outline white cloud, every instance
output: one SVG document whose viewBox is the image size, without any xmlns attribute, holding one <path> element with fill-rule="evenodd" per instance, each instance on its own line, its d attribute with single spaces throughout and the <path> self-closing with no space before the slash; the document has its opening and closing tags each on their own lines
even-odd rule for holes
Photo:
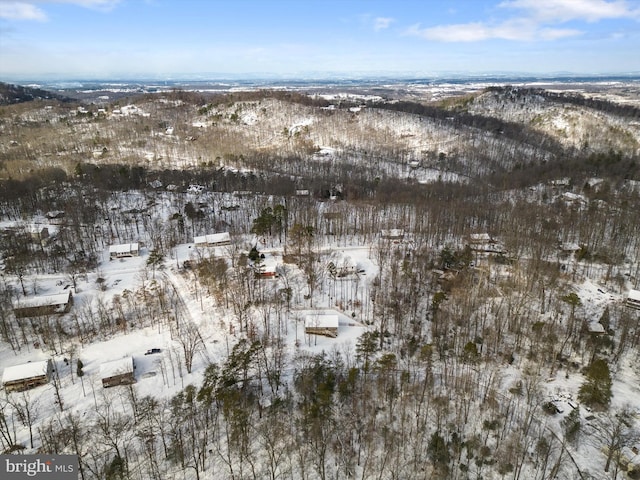
<svg viewBox="0 0 640 480">
<path fill-rule="evenodd" d="M 541 28 L 538 32 L 539 38 L 546 40 L 555 40 L 563 38 L 578 36 L 583 34 L 585 32 L 575 29 L 563 29 L 545 28 Z"/>
<path fill-rule="evenodd" d="M 394 18 L 384 17 L 378 17 L 374 19 L 374 31 L 378 31 L 389 28 L 390 24 L 394 22 Z"/>
<path fill-rule="evenodd" d="M 11 20 L 25 20 L 46 21 L 47 17 L 44 11 L 32 4 L 22 2 L 8 1 L 0 1 L 0 18 Z"/>
<path fill-rule="evenodd" d="M 85 8 L 106 12 L 111 10 L 122 0 L 38 0 L 24 1 L 0 0 L 0 17 L 9 20 L 24 20 L 47 21 L 47 16 L 45 12 L 39 5 L 62 4 L 70 4 Z"/>
<path fill-rule="evenodd" d="M 109 11 L 116 7 L 115 6 L 121 2 L 121 0 L 51 0 L 51 3 L 61 3 L 74 4 L 82 7 L 100 10 L 103 11 Z"/>
<path fill-rule="evenodd" d="M 418 24 L 407 29 L 406 34 L 421 37 L 428 40 L 443 42 L 473 42 L 494 39 L 514 41 L 554 40 L 582 34 L 579 30 L 569 29 L 542 28 L 536 23 L 526 19 L 512 19 L 495 25 L 491 25 L 481 22 L 475 22 L 464 24 L 445 25 L 428 28 L 421 28 Z"/>
<path fill-rule="evenodd" d="M 505 9 L 518 10 L 522 15 L 495 22 L 486 22 L 482 21 L 459 24 L 442 25 L 425 28 L 415 25 L 406 30 L 405 34 L 441 42 L 474 42 L 493 39 L 513 41 L 548 41 L 581 35 L 582 31 L 572 28 L 556 28 L 561 24 L 573 21 L 595 22 L 608 19 L 640 19 L 640 7 L 631 5 L 628 0 L 503 0 L 498 6 Z"/>
<path fill-rule="evenodd" d="M 581 20 L 592 22 L 606 19 L 627 18 L 640 18 L 640 8 L 632 8 L 626 0 L 616 0 L 612 1 L 606 0 L 505 0 L 499 6 L 505 8 L 524 10 L 530 17 L 547 22 L 565 22 L 573 20 Z"/>
</svg>

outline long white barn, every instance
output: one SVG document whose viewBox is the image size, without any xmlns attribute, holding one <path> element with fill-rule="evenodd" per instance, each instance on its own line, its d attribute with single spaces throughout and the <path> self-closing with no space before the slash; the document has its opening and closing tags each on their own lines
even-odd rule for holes
<svg viewBox="0 0 640 480">
<path fill-rule="evenodd" d="M 194 242 L 196 247 L 210 247 L 231 245 L 231 240 L 229 232 L 221 232 L 223 233 L 209 234 L 202 236 L 194 236 Z"/>
<path fill-rule="evenodd" d="M 109 248 L 109 255 L 111 259 L 117 258 L 128 257 L 139 256 L 139 243 L 128 243 L 126 244 L 111 245 Z"/>
</svg>

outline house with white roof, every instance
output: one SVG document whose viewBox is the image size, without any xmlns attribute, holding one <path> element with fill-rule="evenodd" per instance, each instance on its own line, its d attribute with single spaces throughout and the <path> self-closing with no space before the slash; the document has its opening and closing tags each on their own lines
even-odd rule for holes
<svg viewBox="0 0 640 480">
<path fill-rule="evenodd" d="M 229 232 L 223 232 L 221 233 L 209 234 L 202 236 L 194 236 L 194 243 L 196 247 L 209 247 L 224 246 L 231 245 L 231 240 Z"/>
<path fill-rule="evenodd" d="M 29 362 L 24 364 L 7 367 L 3 370 L 2 383 L 7 392 L 16 391 L 22 391 L 46 384 L 49 382 L 53 369 L 52 361 L 50 359 L 45 361 Z"/>
<path fill-rule="evenodd" d="M 485 253 L 495 253 L 497 254 L 502 253 L 506 253 L 501 243 L 494 239 L 489 233 L 484 232 L 482 233 L 474 233 L 470 234 L 468 239 L 469 245 L 472 251 L 476 252 Z"/>
<path fill-rule="evenodd" d="M 111 245 L 109 248 L 109 253 L 110 259 L 139 256 L 139 243 L 127 243 L 123 244 Z"/>
<path fill-rule="evenodd" d="M 632 308 L 640 310 L 640 290 L 637 290 L 631 289 L 628 294 L 626 301 L 626 305 Z"/>
<path fill-rule="evenodd" d="M 274 256 L 266 255 L 258 261 L 253 264 L 255 275 L 259 278 L 274 278 L 278 277 L 277 270 L 279 264 L 277 260 Z"/>
<path fill-rule="evenodd" d="M 23 298 L 14 304 L 14 314 L 16 318 L 34 317 L 47 315 L 62 314 L 69 312 L 73 303 L 73 297 L 71 291 L 69 290 L 65 292 L 58 294 Z"/>
</svg>

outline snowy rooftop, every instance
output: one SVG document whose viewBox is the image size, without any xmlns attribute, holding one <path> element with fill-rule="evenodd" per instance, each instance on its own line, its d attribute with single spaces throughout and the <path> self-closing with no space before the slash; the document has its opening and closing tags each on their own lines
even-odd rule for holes
<svg viewBox="0 0 640 480">
<path fill-rule="evenodd" d="M 259 266 L 260 272 L 263 273 L 274 273 L 277 271 L 278 263 L 277 259 L 273 256 L 267 255 L 262 261 Z"/>
<path fill-rule="evenodd" d="M 305 320 L 305 327 L 318 328 L 338 328 L 339 324 L 339 319 L 338 315 L 332 314 L 317 314 L 313 315 L 308 315 Z"/>
<path fill-rule="evenodd" d="M 70 299 L 71 293 L 69 290 L 68 292 L 52 295 L 40 296 L 28 298 L 24 298 L 19 301 L 15 306 L 18 308 L 33 308 L 38 307 L 60 305 L 67 304 Z"/>
<path fill-rule="evenodd" d="M 588 328 L 590 333 L 598 334 L 602 334 L 606 333 L 605 330 L 604 326 L 598 322 L 594 322 L 590 323 Z"/>
<path fill-rule="evenodd" d="M 109 248 L 109 253 L 127 253 L 135 251 L 138 251 L 138 243 L 129 243 L 125 244 L 111 245 Z"/>
<path fill-rule="evenodd" d="M 8 367 L 3 370 L 2 382 L 4 383 L 38 377 L 45 375 L 47 375 L 48 365 L 48 359 L 43 361 L 31 362 L 24 364 Z"/>
<path fill-rule="evenodd" d="M 477 234 L 472 234 L 470 235 L 470 239 L 475 242 L 490 242 L 491 240 L 491 236 L 487 233 L 475 233 Z"/>
<path fill-rule="evenodd" d="M 227 232 L 221 232 L 223 233 L 210 234 L 202 236 L 194 236 L 194 244 L 210 244 L 223 243 L 230 242 L 230 234 Z"/>
<path fill-rule="evenodd" d="M 125 357 L 120 359 L 106 362 L 100 365 L 100 378 L 107 378 L 128 373 L 133 373 L 134 368 L 133 363 L 133 357 Z"/>
<path fill-rule="evenodd" d="M 404 236 L 404 230 L 402 229 L 394 228 L 392 229 L 385 229 L 381 230 L 381 236 L 384 237 L 395 238 Z"/>
</svg>

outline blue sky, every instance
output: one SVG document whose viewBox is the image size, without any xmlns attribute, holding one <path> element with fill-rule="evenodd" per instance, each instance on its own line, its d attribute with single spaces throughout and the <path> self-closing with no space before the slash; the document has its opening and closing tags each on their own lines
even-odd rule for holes
<svg viewBox="0 0 640 480">
<path fill-rule="evenodd" d="M 400 76 L 417 74 L 518 72 L 539 74 L 560 72 L 613 74 L 640 71 L 640 0 L 336 0 L 0 0 L 0 79 L 93 78 L 209 78 L 250 76 L 321 77 L 330 75 L 361 76 L 380 74 Z"/>
</svg>

